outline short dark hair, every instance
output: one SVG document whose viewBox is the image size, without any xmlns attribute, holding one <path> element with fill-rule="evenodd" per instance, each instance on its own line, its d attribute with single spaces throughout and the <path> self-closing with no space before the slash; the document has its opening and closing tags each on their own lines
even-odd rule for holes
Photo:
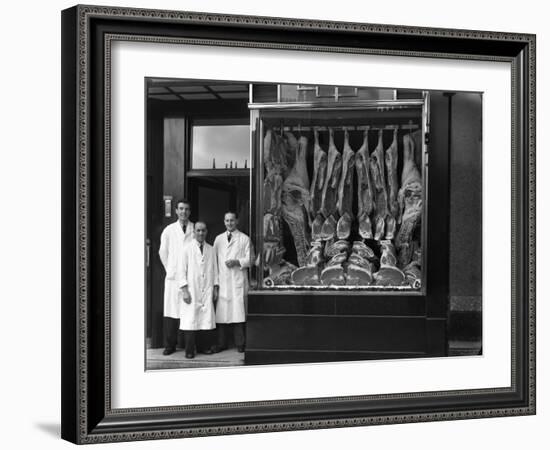
<svg viewBox="0 0 550 450">
<path fill-rule="evenodd" d="M 235 219 L 238 219 L 238 215 L 235 211 L 229 210 L 224 213 L 224 217 L 225 219 L 225 215 L 229 214 L 233 214 L 235 217 Z"/>
<path fill-rule="evenodd" d="M 191 205 L 190 203 L 187 199 L 183 198 L 180 199 L 179 198 L 175 204 L 175 208 L 177 208 L 180 203 L 182 203 L 187 204 L 191 209 Z"/>
</svg>

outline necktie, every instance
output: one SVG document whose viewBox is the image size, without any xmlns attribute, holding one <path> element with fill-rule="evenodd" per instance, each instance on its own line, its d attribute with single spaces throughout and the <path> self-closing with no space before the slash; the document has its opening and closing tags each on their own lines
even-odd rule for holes
<svg viewBox="0 0 550 450">
<path fill-rule="evenodd" d="M 228 242 L 232 241 L 231 240 L 232 235 L 231 232 L 229 232 L 227 238 Z"/>
<path fill-rule="evenodd" d="M 187 224 L 182 224 L 182 229 L 185 235 L 186 231 L 186 228 Z"/>
<path fill-rule="evenodd" d="M 201 242 L 199 246 L 201 254 L 203 254 L 203 245 Z"/>
</svg>

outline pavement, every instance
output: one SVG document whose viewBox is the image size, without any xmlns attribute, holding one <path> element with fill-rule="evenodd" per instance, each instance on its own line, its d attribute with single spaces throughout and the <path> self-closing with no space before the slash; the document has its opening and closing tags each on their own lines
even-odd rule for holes
<svg viewBox="0 0 550 450">
<path fill-rule="evenodd" d="M 197 353 L 193 359 L 186 359 L 184 349 L 179 349 L 173 354 L 166 356 L 162 355 L 164 348 L 158 348 L 152 349 L 147 349 L 146 370 L 170 369 L 189 368 L 214 367 L 218 367 L 237 366 L 244 365 L 244 353 L 239 353 L 235 348 L 231 348 L 218 353 L 208 355 Z"/>
</svg>

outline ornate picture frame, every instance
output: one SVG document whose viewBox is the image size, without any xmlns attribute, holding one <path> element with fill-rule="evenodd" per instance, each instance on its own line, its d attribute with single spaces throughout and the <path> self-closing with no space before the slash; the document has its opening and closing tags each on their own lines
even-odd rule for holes
<svg viewBox="0 0 550 450">
<path fill-rule="evenodd" d="M 527 34 L 426 28 L 373 24 L 105 7 L 81 5 L 62 11 L 62 437 L 76 444 L 293 430 L 535 414 L 535 35 Z M 115 409 L 111 401 L 111 276 L 110 185 L 112 181 L 110 150 L 111 44 L 117 41 L 150 42 L 161 44 L 188 44 L 287 50 L 506 62 L 511 65 L 512 136 L 511 211 L 512 242 L 511 325 L 511 385 L 505 387 L 351 396 L 339 396 L 176 406 Z"/>
</svg>

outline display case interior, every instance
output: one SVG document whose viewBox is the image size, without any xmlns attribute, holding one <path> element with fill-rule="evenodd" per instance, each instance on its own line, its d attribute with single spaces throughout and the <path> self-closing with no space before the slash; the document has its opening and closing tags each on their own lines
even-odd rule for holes
<svg viewBox="0 0 550 450">
<path fill-rule="evenodd" d="M 360 290 L 369 291 L 394 290 L 420 291 L 423 284 L 426 200 L 425 133 L 425 103 L 423 99 L 408 101 L 366 101 L 347 106 L 343 103 L 320 107 L 290 105 L 286 108 L 277 105 L 259 109 L 260 136 L 257 162 L 261 176 L 257 178 L 259 224 L 256 244 L 261 256 L 258 262 L 258 277 L 264 290 L 300 289 L 311 290 Z"/>
</svg>

